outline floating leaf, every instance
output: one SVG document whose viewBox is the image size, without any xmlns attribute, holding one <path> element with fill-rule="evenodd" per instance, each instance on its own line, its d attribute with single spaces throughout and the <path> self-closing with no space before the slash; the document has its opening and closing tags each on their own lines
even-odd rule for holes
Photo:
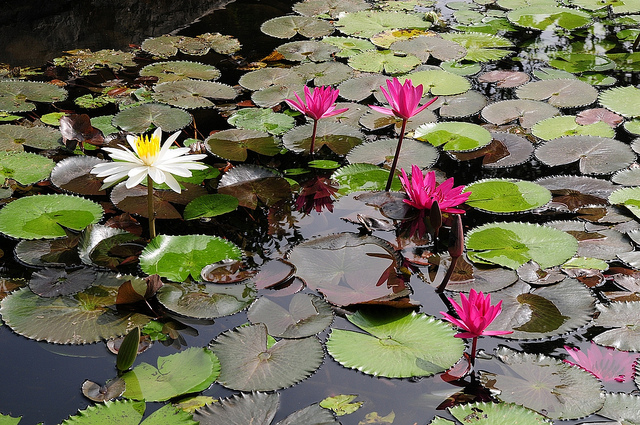
<svg viewBox="0 0 640 425">
<path fill-rule="evenodd" d="M 606 90 L 600 93 L 599 102 L 606 108 L 625 117 L 631 118 L 640 116 L 639 107 L 640 109 L 640 89 L 633 86 L 626 86 L 624 87 L 617 87 Z"/>
<path fill-rule="evenodd" d="M 225 174 L 224 174 L 219 183 L 218 188 L 219 193 L 233 196 L 238 199 L 239 205 L 253 209 L 257 208 L 259 200 L 268 206 L 271 206 L 281 200 L 289 197 L 291 192 L 291 188 L 288 182 L 268 169 L 259 166 L 251 165 L 244 165 L 235 167 Z"/>
<path fill-rule="evenodd" d="M 148 274 L 157 274 L 168 279 L 179 282 L 183 282 L 190 276 L 195 280 L 199 279 L 202 268 L 209 264 L 226 259 L 239 259 L 241 255 L 240 249 L 232 243 L 217 237 L 202 235 L 185 235 L 179 236 L 159 235 L 150 242 L 140 256 L 140 265 L 143 271 Z"/>
<path fill-rule="evenodd" d="M 194 55 L 205 55 L 209 50 L 209 46 L 205 39 L 181 36 L 176 36 L 164 35 L 162 36 L 145 39 L 141 45 L 141 49 L 153 55 L 165 58 L 176 55 L 179 49 L 183 54 Z"/>
<path fill-rule="evenodd" d="M 520 404 L 553 419 L 575 419 L 590 415 L 601 408 L 604 401 L 600 396 L 600 381 L 588 372 L 582 369 L 541 354 L 537 355 L 517 352 L 506 347 L 499 347 L 496 353 L 503 371 L 501 374 L 484 372 L 480 376 L 481 383 L 498 392 L 498 397 L 501 401 Z"/>
<path fill-rule="evenodd" d="M 372 75 L 366 75 L 350 79 L 342 83 L 337 87 L 340 91 L 340 96 L 351 101 L 359 102 L 380 91 L 380 86 L 384 86 L 386 83 L 386 77 L 379 74 L 374 74 Z"/>
<path fill-rule="evenodd" d="M 295 72 L 302 75 L 307 80 L 313 80 L 313 84 L 317 87 L 323 85 L 333 85 L 338 84 L 354 76 L 354 70 L 349 66 L 340 62 L 329 61 L 320 63 L 310 62 L 301 64 L 293 68 Z"/>
<path fill-rule="evenodd" d="M 274 85 L 253 93 L 251 100 L 258 106 L 265 108 L 271 108 L 275 107 L 287 99 L 294 99 L 296 93 L 303 93 L 304 83 L 296 85 L 292 84 L 282 85 Z"/>
<path fill-rule="evenodd" d="M 487 100 L 485 96 L 474 90 L 470 90 L 462 94 L 440 97 L 433 106 L 439 108 L 439 115 L 444 118 L 462 118 L 477 114 L 481 109 L 487 105 Z"/>
<path fill-rule="evenodd" d="M 247 317 L 253 323 L 263 323 L 267 328 L 267 332 L 274 337 L 291 338 L 300 338 L 314 335 L 322 331 L 333 322 L 333 314 L 330 306 L 325 301 L 318 297 L 310 294 L 296 293 L 291 300 L 287 309 L 265 297 L 260 298 L 254 302 L 248 310 Z"/>
<path fill-rule="evenodd" d="M 447 323 L 424 314 L 394 309 L 373 314 L 360 310 L 353 314 L 346 316 L 348 320 L 366 333 L 337 329 L 333 329 L 327 341 L 327 349 L 330 355 L 343 366 L 359 370 L 364 373 L 379 376 L 398 378 L 421 376 L 429 376 L 447 370 L 457 362 L 463 354 L 464 346 L 462 340 L 454 337 L 454 330 Z"/>
<path fill-rule="evenodd" d="M 486 211 L 500 213 L 520 212 L 542 207 L 548 203 L 551 199 L 551 194 L 549 190 L 535 183 L 522 180 L 492 179 L 485 179 L 473 183 L 465 187 L 465 191 L 470 191 L 471 195 L 466 202 L 469 206 Z"/>
<path fill-rule="evenodd" d="M 308 41 L 296 41 L 283 44 L 276 49 L 278 53 L 282 55 L 286 60 L 302 62 L 305 61 L 322 62 L 331 60 L 333 54 L 337 53 L 338 48 L 319 41 L 306 40 Z"/>
<path fill-rule="evenodd" d="M 552 176 L 539 179 L 535 182 L 550 190 L 554 196 L 553 202 L 565 205 L 569 209 L 573 211 L 584 206 L 593 205 L 606 205 L 608 196 L 615 190 L 615 186 L 608 181 L 591 177 L 581 176 L 570 176 Z"/>
<path fill-rule="evenodd" d="M 414 86 L 422 84 L 424 88 L 424 95 L 429 92 L 435 96 L 449 96 L 467 92 L 471 86 L 470 81 L 461 76 L 443 70 L 436 69 L 430 70 L 414 72 L 400 79 L 402 83 L 407 79 L 411 79 Z M 376 96 L 380 96 L 382 102 L 382 93 L 377 90 Z"/>
<path fill-rule="evenodd" d="M 124 335 L 136 326 L 143 326 L 151 319 L 144 314 L 119 312 L 112 308 L 116 301 L 117 291 L 122 282 L 115 279 L 104 281 L 72 296 L 46 298 L 40 297 L 26 287 L 12 293 L 2 300 L 0 311 L 4 322 L 17 333 L 31 339 L 40 340 L 58 344 L 86 344 Z"/>
<path fill-rule="evenodd" d="M 352 37 L 324 37 L 321 41 L 342 49 L 336 53 L 336 57 L 349 57 L 359 53 L 376 49 L 375 45 L 368 40 Z M 303 4 L 302 2 L 297 4 Z"/>
<path fill-rule="evenodd" d="M 138 236 L 118 228 L 95 224 L 87 227 L 81 236 L 78 248 L 78 253 L 80 258 L 84 264 L 89 266 L 106 267 L 114 270 L 126 260 L 131 260 L 131 257 L 137 257 L 144 246 L 144 242 Z"/>
<path fill-rule="evenodd" d="M 385 167 L 390 170 L 397 146 L 397 139 L 381 139 L 374 142 L 361 144 L 352 149 L 347 156 L 349 163 L 367 163 Z M 429 144 L 418 142 L 413 139 L 405 138 L 403 141 L 402 149 L 398 158 L 397 168 L 409 170 L 413 164 L 417 165 L 423 169 L 432 167 L 437 161 L 439 154 L 438 150 Z"/>
<path fill-rule="evenodd" d="M 68 273 L 63 269 L 57 269 L 45 268 L 45 269 L 34 272 L 29 281 L 29 287 L 33 292 L 42 297 L 52 297 L 70 295 L 84 290 L 93 284 L 96 277 L 96 272 L 88 268 L 84 268 Z"/>
<path fill-rule="evenodd" d="M 476 158 L 483 157 L 482 166 L 486 168 L 503 168 L 515 166 L 523 163 L 529 160 L 534 150 L 533 145 L 525 138 L 516 134 L 506 133 L 492 132 L 491 135 L 493 139 L 490 144 L 478 150 L 469 152 L 450 152 L 460 161 L 464 161 Z"/>
<path fill-rule="evenodd" d="M 522 86 L 522 85 L 530 81 L 530 76 L 524 72 L 504 70 L 497 70 L 486 72 L 478 76 L 478 81 L 485 83 L 497 83 L 495 87 L 502 88 L 509 88 Z"/>
<path fill-rule="evenodd" d="M 335 24 L 340 31 L 346 34 L 363 38 L 369 38 L 380 32 L 390 29 L 398 29 L 402 28 L 409 29 L 427 29 L 431 26 L 431 22 L 424 20 L 420 14 L 414 14 L 400 13 L 388 11 L 373 11 L 365 10 L 346 14 L 340 17 Z"/>
<path fill-rule="evenodd" d="M 547 225 L 566 232 L 574 236 L 578 241 L 578 250 L 576 255 L 580 257 L 591 257 L 608 261 L 615 260 L 617 254 L 621 254 L 632 251 L 634 249 L 625 235 L 615 230 L 607 228 L 597 228 L 593 229 L 594 226 L 589 226 L 581 221 L 553 221 L 545 224 Z"/>
<path fill-rule="evenodd" d="M 192 119 L 191 115 L 182 109 L 175 108 L 165 105 L 153 103 L 145 103 L 140 105 L 125 109 L 118 113 L 113 119 L 113 125 L 130 132 L 137 133 L 143 133 L 156 128 L 162 128 L 163 131 L 172 133 L 189 125 Z"/>
<path fill-rule="evenodd" d="M 7 151 L 20 151 L 24 150 L 23 146 L 27 146 L 38 149 L 55 149 L 63 146 L 60 142 L 60 132 L 54 128 L 46 127 L 27 127 L 9 124 L 7 125 L 0 125 L 0 150 Z"/>
<path fill-rule="evenodd" d="M 100 385 L 88 380 L 85 380 L 82 385 L 82 392 L 84 396 L 95 402 L 103 402 L 115 399 L 123 394 L 125 390 L 125 382 L 117 377 L 116 379 L 109 381 L 104 385 Z"/>
<path fill-rule="evenodd" d="M 371 5 L 363 0 L 309 0 L 296 3 L 292 6 L 294 11 L 302 15 L 308 16 L 327 15 L 336 20 L 342 13 L 347 13 L 356 12 L 362 10 L 370 9 Z"/>
<path fill-rule="evenodd" d="M 185 109 L 204 108 L 214 107 L 216 105 L 209 99 L 223 99 L 227 100 L 234 99 L 237 95 L 236 91 L 231 87 L 227 85 L 215 82 L 195 80 L 180 80 L 159 84 L 154 87 L 153 99 L 158 102 Z"/>
<path fill-rule="evenodd" d="M 365 136 L 358 130 L 350 126 L 333 122 L 322 120 L 318 122 L 314 150 L 319 151 L 325 145 L 332 151 L 338 154 L 343 155 L 347 154 L 353 147 L 361 143 Z M 313 129 L 313 125 L 309 124 L 304 126 L 297 127 L 287 133 L 283 137 L 283 142 L 286 148 L 295 152 L 308 152 L 310 148 Z"/>
<path fill-rule="evenodd" d="M 615 68 L 615 62 L 606 57 L 589 53 L 573 53 L 557 52 L 549 62 L 549 65 L 569 73 L 575 73 L 591 71 L 606 71 Z M 562 78 L 573 78 L 570 76 L 562 76 Z"/>
<path fill-rule="evenodd" d="M 576 253 L 578 245 L 574 237 L 562 231 L 534 224 L 513 222 L 515 223 L 490 223 L 475 228 L 468 233 L 466 240 L 469 258 L 473 261 L 498 264 L 509 268 L 516 269 L 530 260 L 537 262 L 541 267 L 546 268 L 562 264 Z"/>
<path fill-rule="evenodd" d="M 251 283 L 227 285 L 219 284 L 205 284 L 192 282 L 177 284 L 169 283 L 162 286 L 157 293 L 158 301 L 168 309 L 184 316 L 202 319 L 210 319 L 228 316 L 244 309 L 255 299 L 255 292 Z"/>
<path fill-rule="evenodd" d="M 584 125 L 578 124 L 576 116 L 568 115 L 564 115 L 545 119 L 535 124 L 531 129 L 532 134 L 541 139 L 545 140 L 549 140 L 567 136 L 575 136 L 579 135 L 604 137 L 613 138 L 615 134 L 614 130 L 606 123 L 601 121 L 591 124 Z"/>
<path fill-rule="evenodd" d="M 321 343 L 314 336 L 295 340 L 282 339 L 269 347 L 267 343 L 267 335 L 266 326 L 262 324 L 257 324 L 237 328 L 220 334 L 210 345 L 222 364 L 222 369 L 218 381 L 221 385 L 235 390 L 246 391 L 269 391 L 289 387 L 306 378 L 311 374 L 321 365 L 324 355 Z"/>
<path fill-rule="evenodd" d="M 553 5 L 540 5 L 536 3 L 535 5 L 518 8 L 507 13 L 507 17 L 509 21 L 517 25 L 527 28 L 535 29 L 543 31 L 555 29 L 559 27 L 564 29 L 571 30 L 588 26 L 592 23 L 592 19 L 588 13 L 575 9 Z"/>
<path fill-rule="evenodd" d="M 441 61 L 455 61 L 463 58 L 467 53 L 466 49 L 454 41 L 446 40 L 436 36 L 418 36 L 407 40 L 394 42 L 390 47 L 391 50 L 410 54 L 415 56 L 425 64 L 431 56 Z"/>
<path fill-rule="evenodd" d="M 352 402 L 358 395 L 351 395 L 339 394 L 341 395 L 331 396 L 326 398 L 322 400 L 319 404 L 323 408 L 332 410 L 338 417 L 343 415 L 350 414 L 358 410 L 365 402 Z"/>
<path fill-rule="evenodd" d="M 597 307 L 599 314 L 594 320 L 594 325 L 612 329 L 607 330 L 593 338 L 593 342 L 602 345 L 619 349 L 625 351 L 640 351 L 640 332 L 637 330 L 640 324 L 637 314 L 632 313 L 640 306 L 640 301 L 634 301 L 632 302 L 614 302 L 607 305 L 598 304 Z"/>
<path fill-rule="evenodd" d="M 330 34 L 334 31 L 334 27 L 328 21 L 306 16 L 281 16 L 267 20 L 261 25 L 260 30 L 267 35 L 277 38 L 291 38 L 298 34 L 308 38 L 316 38 L 326 36 Z"/>
<path fill-rule="evenodd" d="M 580 171 L 584 174 L 609 174 L 629 166 L 635 159 L 636 155 L 627 144 L 610 138 L 591 136 L 567 136 L 546 142 L 538 146 L 535 152 L 536 157 L 543 163 L 549 166 L 557 166 L 579 161 Z"/>
<path fill-rule="evenodd" d="M 80 411 L 75 415 L 63 421 L 61 425 L 87 425 L 98 424 L 117 423 L 123 425 L 139 425 L 145 411 L 145 402 L 136 402 L 125 400 L 119 400 L 117 401 L 105 401 L 105 403 L 87 407 L 85 410 Z"/>
<path fill-rule="evenodd" d="M 67 97 L 67 93 L 64 89 L 48 83 L 30 81 L 6 80 L 0 82 L 0 111 L 11 112 L 27 112 L 35 109 L 36 105 L 30 102 L 38 102 L 51 103 L 65 100 Z"/>
<path fill-rule="evenodd" d="M 517 119 L 522 127 L 529 128 L 541 120 L 552 117 L 559 114 L 558 109 L 544 102 L 520 99 L 514 99 L 492 103 L 486 106 L 481 113 L 482 117 L 489 122 L 498 125 L 506 124 Z"/>
<path fill-rule="evenodd" d="M 126 52 L 119 50 L 105 49 L 94 52 L 88 49 L 78 49 L 65 52 L 64 56 L 54 59 L 54 63 L 58 66 L 68 67 L 74 74 L 87 75 L 94 71 L 95 68 L 107 67 L 115 71 L 120 71 L 127 67 L 133 67 L 137 65 L 134 61 L 135 54 L 132 52 Z"/>
<path fill-rule="evenodd" d="M 276 113 L 271 109 L 251 108 L 244 108 L 235 113 L 228 119 L 228 123 L 239 128 L 267 132 L 274 135 L 280 135 L 291 129 L 295 126 L 295 122 L 294 118 L 286 114 Z"/>
<path fill-rule="evenodd" d="M 227 35 L 223 35 L 219 33 L 205 33 L 197 36 L 196 35 L 196 39 L 202 40 L 207 44 L 216 52 L 220 54 L 227 55 L 231 55 L 235 53 L 241 49 L 241 45 L 239 41 L 235 38 L 231 36 Z"/>
<path fill-rule="evenodd" d="M 303 86 L 307 80 L 303 76 L 289 68 L 262 68 L 247 73 L 241 76 L 239 80 L 239 84 L 246 89 L 254 91 L 273 86 Z"/>
<path fill-rule="evenodd" d="M 24 152 L 6 152 L 0 151 L 0 179 L 6 186 L 6 179 L 12 179 L 22 185 L 28 185 L 33 184 L 48 178 L 55 164 L 51 159 L 36 154 Z"/>
<path fill-rule="evenodd" d="M 0 231 L 6 235 L 14 238 L 29 239 L 52 238 L 63 237 L 67 235 L 64 229 L 82 230 L 87 226 L 98 222 L 102 216 L 103 210 L 98 204 L 83 198 L 66 195 L 37 195 L 18 199 L 4 206 L 0 211 Z"/>
<path fill-rule="evenodd" d="M 438 123 L 429 123 L 419 126 L 416 130 L 414 136 L 416 139 L 426 141 L 435 146 L 443 146 L 444 151 L 470 151 L 478 149 L 489 144 L 492 140 L 491 134 L 484 128 L 476 124 L 461 122 L 442 122 Z"/>
<path fill-rule="evenodd" d="M 499 60 L 515 52 L 504 49 L 503 48 L 513 47 L 513 43 L 506 38 L 501 36 L 476 32 L 456 33 L 455 32 L 441 34 L 443 39 L 455 42 L 461 45 L 467 50 L 467 54 L 463 59 L 467 61 L 478 62 L 485 62 Z"/>
<path fill-rule="evenodd" d="M 593 124 L 599 122 L 603 122 L 607 123 L 610 127 L 614 128 L 624 121 L 623 117 L 608 110 L 604 108 L 593 108 L 582 111 L 577 115 L 576 119 L 576 123 L 583 125 Z"/>
<path fill-rule="evenodd" d="M 529 425 L 543 425 L 553 423 L 549 419 L 542 415 L 519 404 L 509 403 L 477 402 L 473 403 L 463 404 L 448 408 L 451 414 L 462 423 L 473 421 L 474 425 L 510 425 L 514 424 Z"/>
<path fill-rule="evenodd" d="M 94 166 L 105 161 L 95 157 L 85 156 L 73 156 L 65 159 L 57 163 L 51 172 L 51 182 L 57 187 L 66 191 L 82 195 L 102 195 L 106 194 L 106 190 L 101 190 L 102 180 L 89 172 Z"/>
<path fill-rule="evenodd" d="M 184 220 L 191 220 L 200 218 L 213 217 L 227 213 L 236 210 L 238 206 L 238 201 L 235 197 L 228 195 L 218 193 L 216 194 L 204 195 L 197 198 L 192 201 L 185 207 L 184 214 Z"/>
<path fill-rule="evenodd" d="M 543 100 L 547 100 L 549 104 L 560 108 L 577 107 L 588 105 L 596 101 L 598 96 L 598 91 L 587 83 L 573 79 L 555 79 L 532 82 L 520 87 L 516 90 L 516 94 L 520 99 Z"/>
<path fill-rule="evenodd" d="M 157 368 L 147 363 L 142 363 L 120 377 L 126 382 L 124 397 L 135 400 L 156 401 L 163 401 L 181 395 L 205 390 L 217 379 L 220 373 L 220 361 L 209 349 L 192 347 L 178 353 L 158 358 Z"/>
<path fill-rule="evenodd" d="M 77 250 L 79 235 L 71 235 L 64 238 L 49 240 L 21 240 L 16 246 L 14 251 L 17 259 L 25 264 L 38 267 L 67 267 L 76 266 L 81 264 Z"/>
<path fill-rule="evenodd" d="M 378 73 L 395 74 L 402 74 L 410 71 L 422 62 L 416 57 L 410 54 L 400 55 L 396 55 L 392 50 L 378 50 L 374 51 L 368 51 L 354 55 L 349 57 L 349 65 L 358 71 Z"/>
<path fill-rule="evenodd" d="M 146 66 L 139 71 L 140 76 L 147 76 L 158 77 L 158 83 L 188 79 L 205 80 L 217 80 L 221 75 L 220 71 L 214 66 L 195 62 L 185 61 L 170 61 L 168 62 L 157 62 Z"/>
<path fill-rule="evenodd" d="M 215 155 L 228 160 L 241 162 L 246 161 L 249 149 L 262 155 L 273 156 L 280 152 L 279 141 L 275 138 L 267 133 L 261 131 L 253 130 L 230 129 L 214 133 L 206 138 L 204 142 L 209 151 Z"/>
<path fill-rule="evenodd" d="M 170 190 L 163 190 L 154 188 L 153 195 L 154 212 L 157 219 L 177 219 L 182 218 L 180 214 L 171 203 L 185 205 L 194 199 L 207 193 L 205 187 L 184 182 L 187 179 L 177 178 L 183 188 L 180 194 Z M 111 201 L 120 209 L 126 212 L 144 217 L 148 216 L 147 200 L 148 194 L 147 188 L 141 185 L 128 189 L 123 182 L 114 187 L 111 193 Z"/>
<path fill-rule="evenodd" d="M 371 164 L 356 163 L 342 167 L 332 174 L 331 179 L 336 181 L 340 186 L 339 193 L 344 194 L 361 191 L 379 191 L 384 190 L 389 176 L 389 170 L 383 169 L 375 165 Z M 393 179 L 391 190 L 401 190 L 401 184 L 399 180 Z"/>
<path fill-rule="evenodd" d="M 372 236 L 360 237 L 351 233 L 342 233 L 315 238 L 297 245 L 289 254 L 289 261 L 297 267 L 296 275 L 305 281 L 308 287 L 322 293 L 329 302 L 339 305 L 347 305 L 375 301 L 382 301 L 407 295 L 407 288 L 403 280 L 397 278 L 395 270 L 398 261 L 391 247 L 381 239 Z"/>
<path fill-rule="evenodd" d="M 362 115 L 359 121 L 360 124 L 370 130 L 376 130 L 390 126 L 393 126 L 397 135 L 403 128 L 403 119 L 391 115 L 387 115 L 369 108 L 366 114 Z M 406 133 L 413 131 L 420 125 L 426 123 L 433 123 L 437 121 L 436 115 L 428 108 L 426 108 L 406 121 L 406 124 L 404 129 Z"/>
</svg>

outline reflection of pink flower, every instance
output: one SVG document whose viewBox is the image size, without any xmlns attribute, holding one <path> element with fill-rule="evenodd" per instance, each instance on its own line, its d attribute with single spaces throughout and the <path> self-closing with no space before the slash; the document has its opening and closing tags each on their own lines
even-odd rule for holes
<svg viewBox="0 0 640 425">
<path fill-rule="evenodd" d="M 486 329 L 500 313 L 502 301 L 495 305 L 491 305 L 490 293 L 485 296 L 482 292 L 477 293 L 474 289 L 471 289 L 468 299 L 464 294 L 461 294 L 461 305 L 457 304 L 453 298 L 449 298 L 459 318 L 458 319 L 447 313 L 441 312 L 445 320 L 466 331 L 456 334 L 455 337 L 464 338 L 476 338 L 482 335 L 501 335 L 513 333 L 510 331 L 487 331 Z"/>
<path fill-rule="evenodd" d="M 464 210 L 453 208 L 467 201 L 472 192 L 463 192 L 464 186 L 453 187 L 454 183 L 453 178 L 449 178 L 441 184 L 437 185 L 434 171 L 428 172 L 425 176 L 417 165 L 412 165 L 412 172 L 411 179 L 409 179 L 404 169 L 401 169 L 402 175 L 400 179 L 409 199 L 403 201 L 418 209 L 430 209 L 434 201 L 437 201 L 442 212 L 451 213 L 464 213 Z"/>
<path fill-rule="evenodd" d="M 295 202 L 296 210 L 309 215 L 314 208 L 316 212 L 321 212 L 325 207 L 328 211 L 333 212 L 333 196 L 338 190 L 337 186 L 330 181 L 330 180 L 323 177 L 317 177 L 304 184 Z"/>
<path fill-rule="evenodd" d="M 288 105 L 314 120 L 318 120 L 324 118 L 337 115 L 348 110 L 348 108 L 335 110 L 335 104 L 339 91 L 329 86 L 324 86 L 316 87 L 313 91 L 307 86 L 304 87 L 305 100 L 303 101 L 298 94 L 294 92 L 297 101 L 286 99 Z"/>
<path fill-rule="evenodd" d="M 374 110 L 387 115 L 394 115 L 399 118 L 406 120 L 416 115 L 433 103 L 438 98 L 435 97 L 427 102 L 422 106 L 418 106 L 423 94 L 423 87 L 421 84 L 414 88 L 411 79 L 406 79 L 403 85 L 399 80 L 394 77 L 393 80 L 386 80 L 388 91 L 382 86 L 379 87 L 392 108 L 386 108 L 372 105 L 368 105 Z"/>
<path fill-rule="evenodd" d="M 610 348 L 602 347 L 592 342 L 586 353 L 577 348 L 571 347 L 565 345 L 564 347 L 576 363 L 566 360 L 567 363 L 581 367 L 594 375 L 603 381 L 610 381 L 624 382 L 627 376 L 633 376 L 634 373 L 633 366 L 638 357 L 638 353 L 631 353 Z"/>
</svg>

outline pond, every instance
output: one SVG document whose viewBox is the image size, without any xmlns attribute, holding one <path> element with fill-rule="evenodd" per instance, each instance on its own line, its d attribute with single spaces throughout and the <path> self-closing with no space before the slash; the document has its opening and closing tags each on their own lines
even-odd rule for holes
<svg viewBox="0 0 640 425">
<path fill-rule="evenodd" d="M 640 53 L 634 51 L 640 20 L 638 1 L 546 0 L 406 1 L 320 0 L 268 2 L 240 1 L 160 2 L 147 15 L 137 2 L 58 6 L 34 12 L 16 6 L 5 18 L 0 91 L 1 248 L 2 252 L 0 345 L 5 366 L 0 384 L 0 423 L 245 424 L 447 424 L 640 423 L 639 375 L 634 368 L 640 346 L 639 204 Z M 114 168 L 112 160 L 127 160 L 124 145 L 138 153 L 134 165 Z M 181 150 L 155 151 L 173 135 Z M 310 98 L 324 91 L 325 106 L 309 107 Z M 73 34 L 52 28 L 56 22 L 79 29 Z M 117 20 L 109 9 L 129 11 Z"/>
</svg>

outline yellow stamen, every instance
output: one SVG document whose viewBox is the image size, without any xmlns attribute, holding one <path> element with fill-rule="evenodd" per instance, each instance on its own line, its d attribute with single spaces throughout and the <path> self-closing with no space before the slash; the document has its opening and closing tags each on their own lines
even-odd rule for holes
<svg viewBox="0 0 640 425">
<path fill-rule="evenodd" d="M 160 138 L 153 135 L 151 137 L 143 135 L 136 138 L 136 146 L 138 155 L 141 160 L 147 165 L 152 165 L 155 161 L 157 156 L 160 151 Z"/>
</svg>

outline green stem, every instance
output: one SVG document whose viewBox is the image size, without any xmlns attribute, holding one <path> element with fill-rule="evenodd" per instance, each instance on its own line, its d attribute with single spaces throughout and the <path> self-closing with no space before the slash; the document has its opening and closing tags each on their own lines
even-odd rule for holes
<svg viewBox="0 0 640 425">
<path fill-rule="evenodd" d="M 149 231 L 150 239 L 156 238 L 155 221 L 155 214 L 153 200 L 153 181 L 149 175 L 147 175 L 147 195 L 149 226 Z"/>
<path fill-rule="evenodd" d="M 391 167 L 389 177 L 386 186 L 385 191 L 389 191 L 391 187 L 394 178 L 398 160 L 404 135 L 408 119 L 403 118 L 402 127 L 401 129 L 397 146 L 393 161 Z"/>
<path fill-rule="evenodd" d="M 312 156 L 314 155 L 315 144 L 316 138 L 316 134 L 317 130 L 318 120 L 314 120 L 314 122 L 312 136 L 309 154 Z"/>
</svg>

